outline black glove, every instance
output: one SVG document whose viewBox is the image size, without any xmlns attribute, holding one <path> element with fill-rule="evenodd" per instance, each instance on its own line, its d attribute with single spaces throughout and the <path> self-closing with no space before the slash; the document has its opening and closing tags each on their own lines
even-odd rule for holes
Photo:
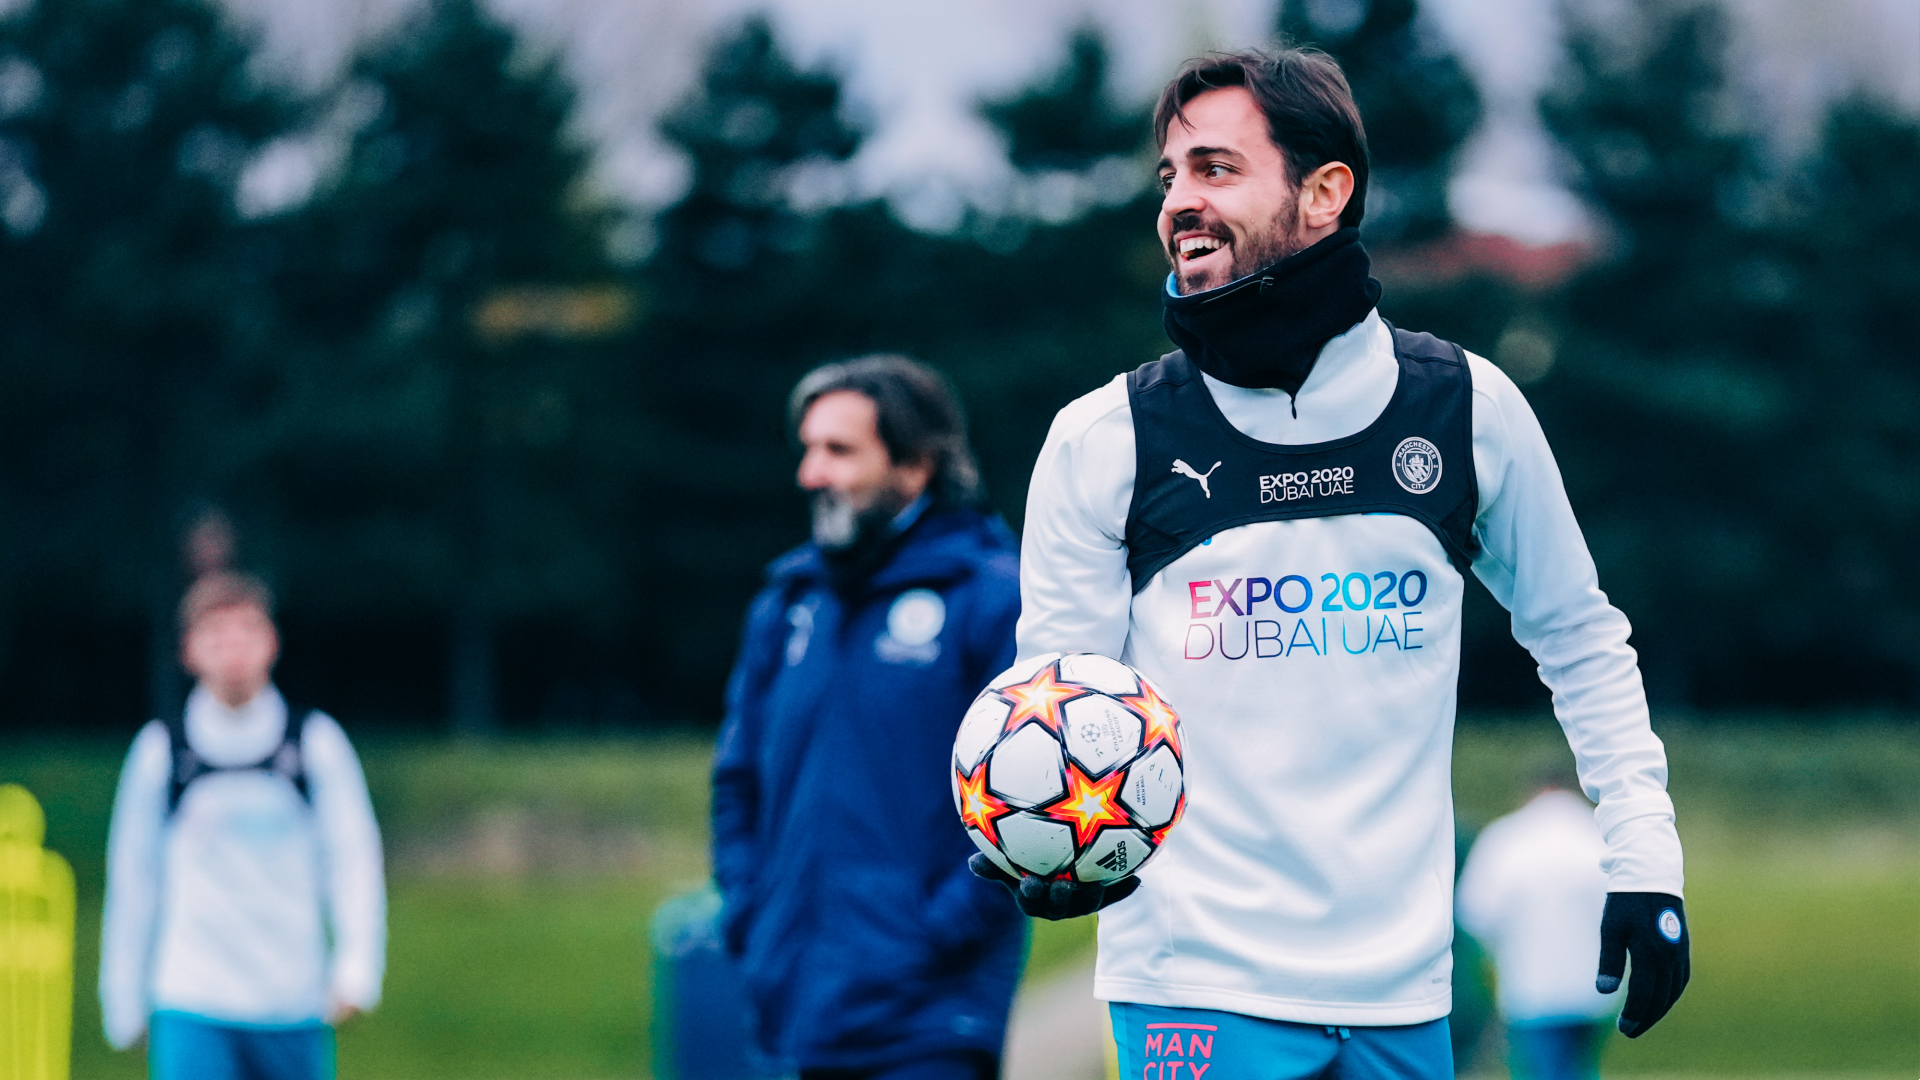
<svg viewBox="0 0 1920 1080">
<path fill-rule="evenodd" d="M 1596 989 L 1603 994 L 1615 993 L 1621 985 L 1629 953 L 1632 957 L 1633 973 L 1617 1028 L 1629 1038 L 1638 1037 L 1666 1015 L 1690 979 L 1690 934 L 1681 898 L 1663 893 L 1608 893 L 1600 929 L 1601 941 Z"/>
<path fill-rule="evenodd" d="M 1016 879 L 992 862 L 986 855 L 977 853 L 969 858 L 969 870 L 978 877 L 1001 883 L 1009 889 L 1021 911 L 1029 917 L 1059 920 L 1079 917 L 1093 913 L 1132 894 L 1141 884 L 1137 876 L 1129 876 L 1105 883 L 1078 883 L 1065 879 L 1051 881 L 1029 873 Z"/>
</svg>

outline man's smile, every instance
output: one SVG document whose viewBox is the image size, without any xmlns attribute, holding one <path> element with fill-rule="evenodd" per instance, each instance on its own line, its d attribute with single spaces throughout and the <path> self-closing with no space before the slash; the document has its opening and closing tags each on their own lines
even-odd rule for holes
<svg viewBox="0 0 1920 1080">
<path fill-rule="evenodd" d="M 1198 279 L 1192 275 L 1199 275 L 1208 280 L 1220 275 L 1229 275 L 1234 259 L 1234 243 L 1230 234 L 1218 224 L 1185 222 L 1186 227 L 1174 230 L 1169 242 L 1169 253 L 1183 282 L 1183 291 L 1192 291 Z"/>
<path fill-rule="evenodd" d="M 1228 246 L 1228 242 L 1223 238 L 1211 235 L 1195 235 L 1179 240 L 1177 244 L 1177 251 L 1180 258 L 1189 262 L 1196 261 Z"/>
</svg>

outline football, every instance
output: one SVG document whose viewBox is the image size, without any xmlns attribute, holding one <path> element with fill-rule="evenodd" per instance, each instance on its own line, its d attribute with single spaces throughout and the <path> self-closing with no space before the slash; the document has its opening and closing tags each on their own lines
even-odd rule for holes
<svg viewBox="0 0 1920 1080">
<path fill-rule="evenodd" d="M 975 699 L 959 725 L 950 770 L 955 804 L 973 843 L 1005 872 L 1092 883 L 1112 881 L 1135 873 L 1153 857 L 1186 807 L 1179 716 L 1153 683 L 1126 664 L 1098 654 L 1078 653 L 1032 658 L 997 676 Z"/>
</svg>

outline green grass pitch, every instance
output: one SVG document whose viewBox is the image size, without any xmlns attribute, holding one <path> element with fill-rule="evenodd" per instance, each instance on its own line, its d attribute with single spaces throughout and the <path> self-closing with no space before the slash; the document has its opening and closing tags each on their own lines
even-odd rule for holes
<svg viewBox="0 0 1920 1080">
<path fill-rule="evenodd" d="M 391 941 L 385 1003 L 340 1035 L 340 1074 L 356 1078 L 600 1078 L 648 1076 L 651 1010 L 647 923 L 655 904 L 703 877 L 706 742 L 695 735 L 611 741 L 505 742 L 489 746 L 371 741 L 361 747 L 389 846 Z M 1830 723 L 1816 727 L 1721 720 L 1707 725 L 1661 724 L 1673 760 L 1675 798 L 1688 851 L 1688 902 L 1695 935 L 1694 981 L 1674 1013 L 1645 1039 L 1613 1039 L 1605 1057 L 1608 1075 L 1911 1078 L 1920 1071 L 1920 736 L 1910 723 Z M 74 861 L 81 891 L 73 1075 L 103 1080 L 145 1075 L 140 1057 L 107 1050 L 99 1034 L 94 989 L 104 836 L 121 744 L 43 740 L 0 744 L 0 781 L 23 781 L 47 804 L 50 845 Z M 1457 742 L 1456 797 L 1463 822 L 1480 824 L 1513 805 L 1526 764 L 1566 750 L 1550 720 L 1465 725 Z M 1086 958 L 1094 926 L 1084 921 L 1035 927 L 1029 972 L 1040 976 Z"/>
</svg>

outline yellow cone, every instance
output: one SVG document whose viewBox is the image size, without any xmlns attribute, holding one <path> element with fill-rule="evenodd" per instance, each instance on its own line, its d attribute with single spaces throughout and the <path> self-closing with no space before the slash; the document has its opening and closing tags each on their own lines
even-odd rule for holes
<svg viewBox="0 0 1920 1080">
<path fill-rule="evenodd" d="M 72 869 L 60 855 L 43 849 L 45 821 L 39 804 L 23 786 L 0 784 L 0 1080 L 67 1080 L 69 1074 L 75 905 Z"/>
</svg>

